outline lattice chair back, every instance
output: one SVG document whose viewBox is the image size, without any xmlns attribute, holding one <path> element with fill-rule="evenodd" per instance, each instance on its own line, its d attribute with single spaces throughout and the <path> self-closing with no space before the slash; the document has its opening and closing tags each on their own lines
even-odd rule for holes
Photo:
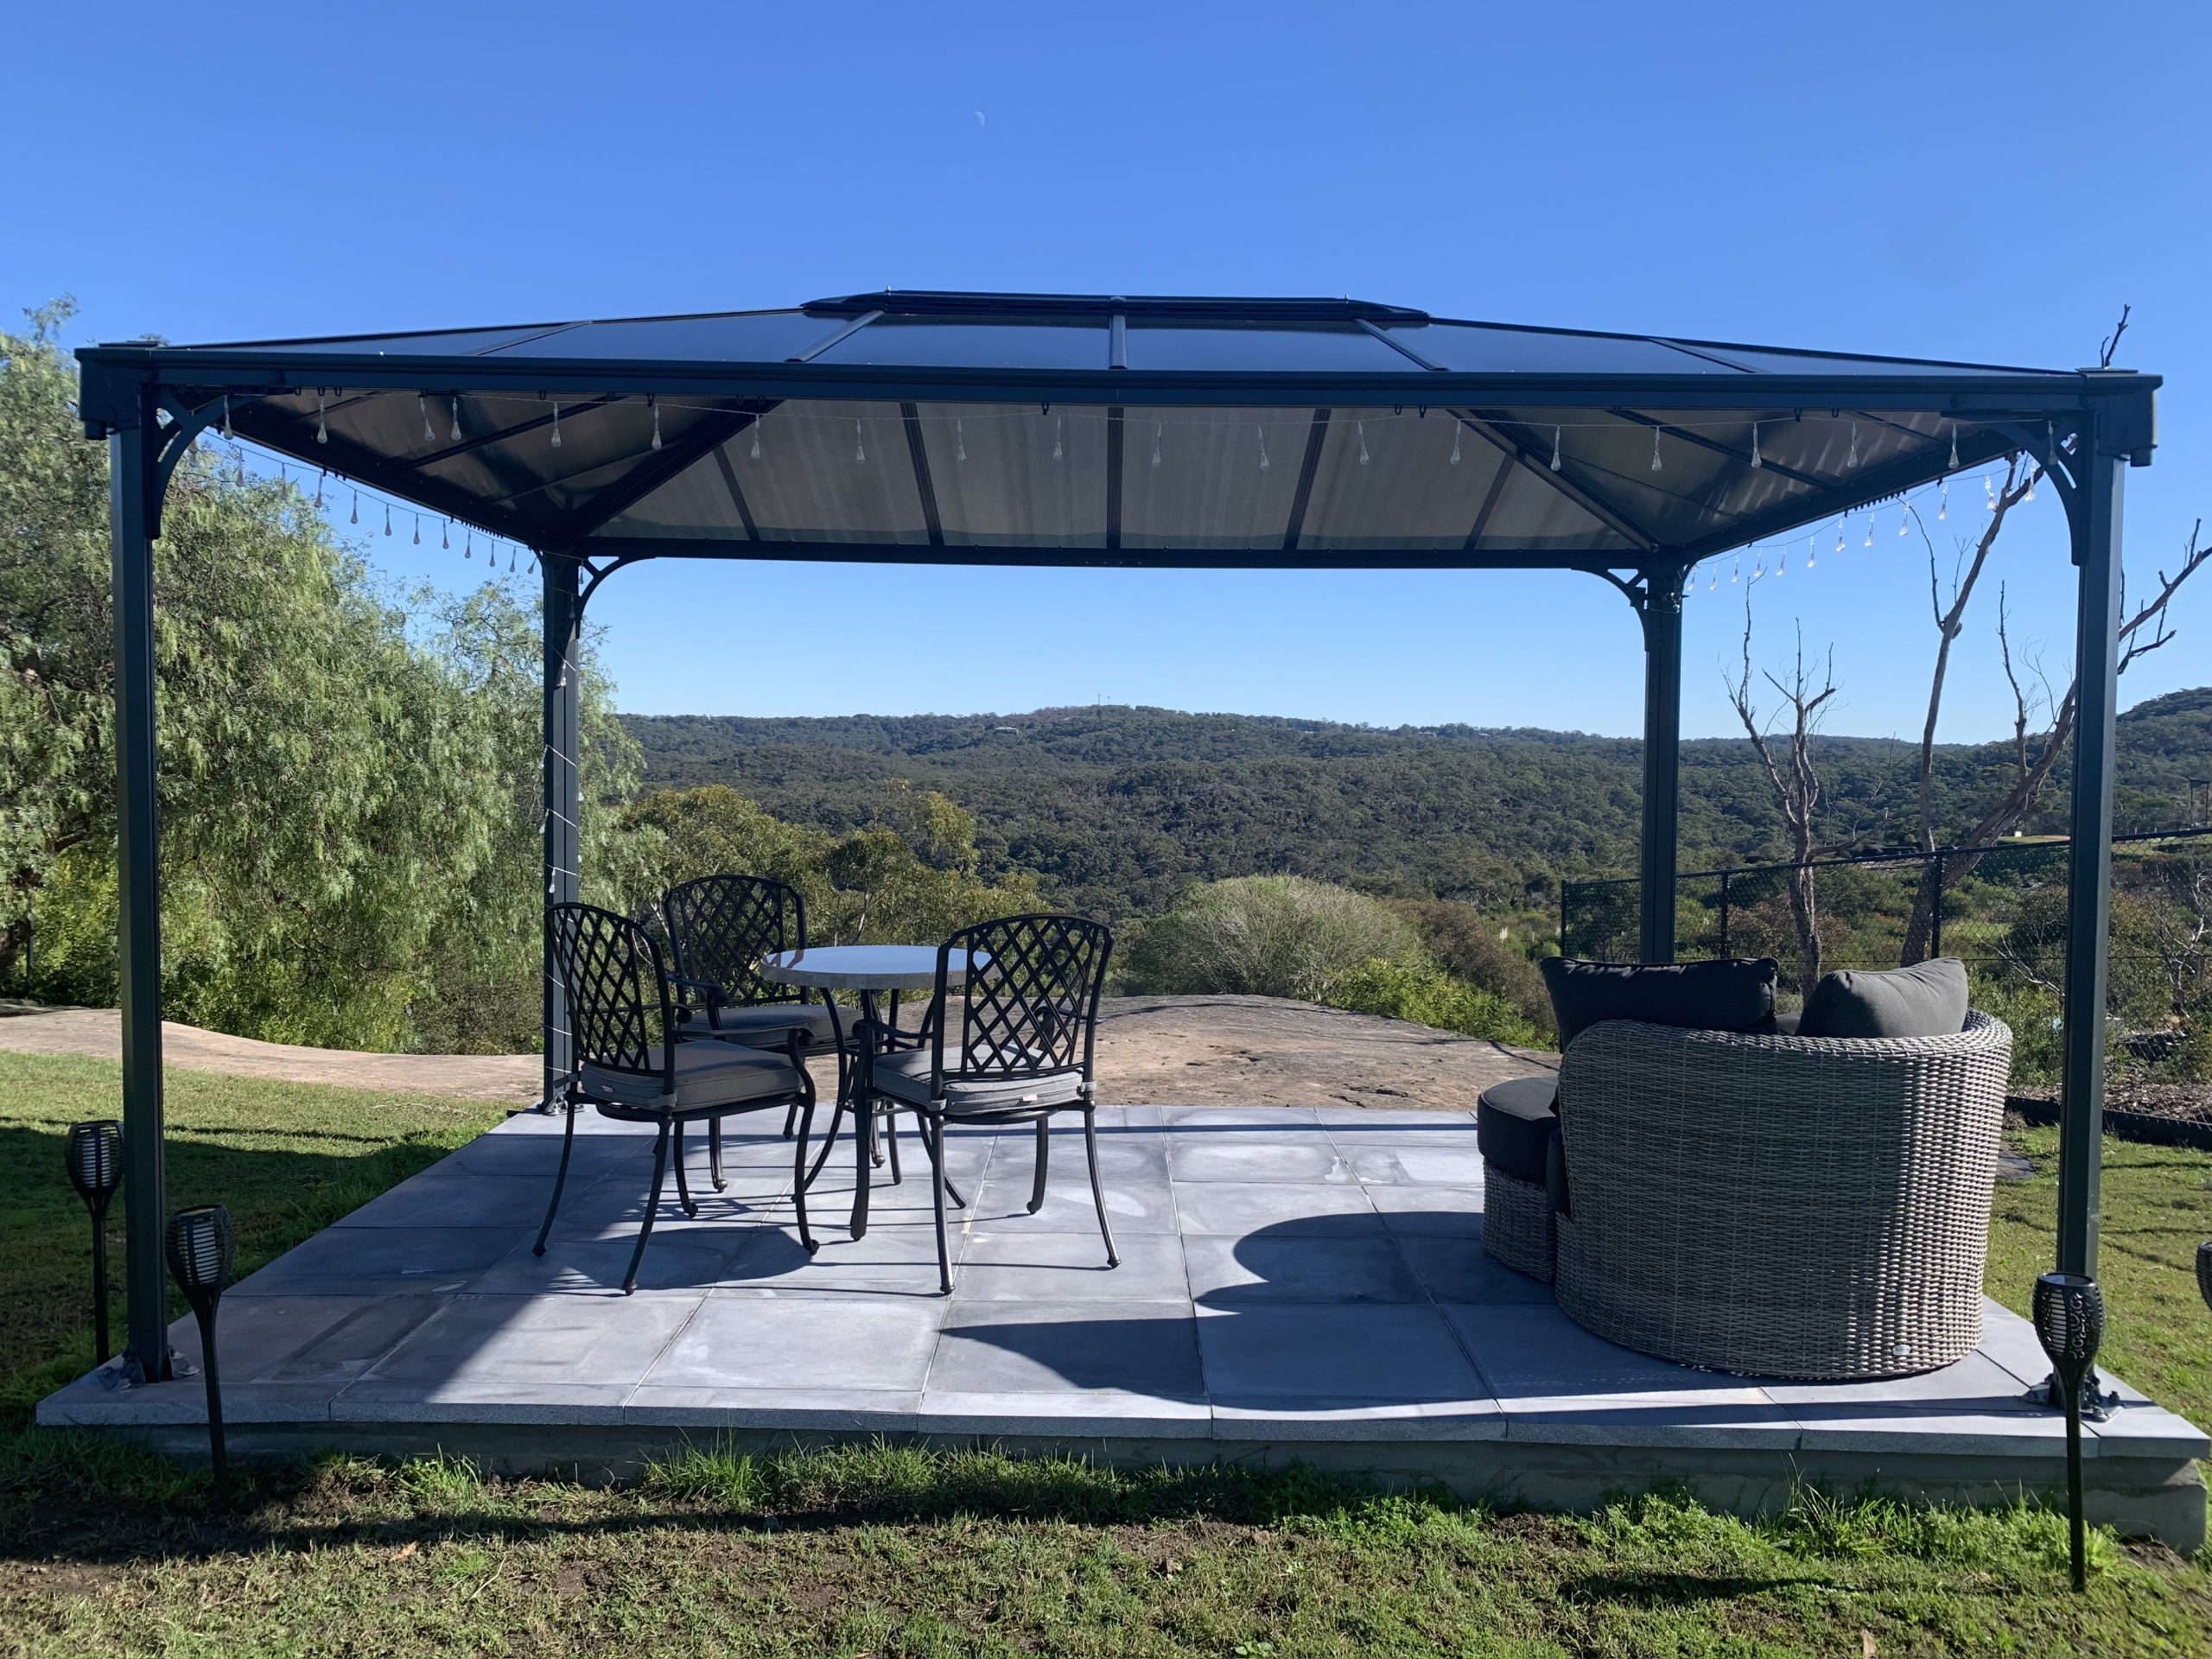
<svg viewBox="0 0 2212 1659">
<path fill-rule="evenodd" d="M 931 1067 L 940 1078 L 976 1079 L 1024 1077 L 1079 1069 L 1086 1079 L 1091 1077 L 1096 1013 L 1113 938 L 1109 929 L 1096 921 L 1067 915 L 1035 914 L 991 920 L 957 932 L 939 948 Z M 970 966 L 963 984 L 950 985 L 951 966 L 964 955 Z"/>
<path fill-rule="evenodd" d="M 769 878 L 717 874 L 680 884 L 664 894 L 661 906 L 677 975 L 720 987 L 731 1006 L 746 1007 L 804 1001 L 804 990 L 768 982 L 757 970 L 761 957 L 772 952 L 806 948 L 804 900 L 795 888 Z"/>
<path fill-rule="evenodd" d="M 668 982 L 658 946 L 643 925 L 613 912 L 577 902 L 549 906 L 555 969 L 565 991 L 575 1067 L 588 1064 L 608 1071 L 667 1078 L 671 1066 L 664 1037 L 675 1026 Z"/>
</svg>

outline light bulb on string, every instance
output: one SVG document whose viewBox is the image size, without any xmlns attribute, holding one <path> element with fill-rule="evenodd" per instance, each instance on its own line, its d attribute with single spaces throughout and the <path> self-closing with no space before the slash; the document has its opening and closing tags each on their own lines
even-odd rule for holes
<svg viewBox="0 0 2212 1659">
<path fill-rule="evenodd" d="M 238 451 L 235 457 L 234 484 L 242 488 L 246 485 L 248 480 L 242 446 Z"/>
<path fill-rule="evenodd" d="M 1664 469 L 1660 448 L 1660 429 L 1656 424 L 1652 429 L 1652 452 L 1649 469 L 1656 473 Z"/>
<path fill-rule="evenodd" d="M 1748 464 L 1751 470 L 1762 470 L 1764 463 L 1761 451 L 1759 423 L 1754 421 L 1751 429 L 1751 447 Z"/>
<path fill-rule="evenodd" d="M 956 460 L 963 464 L 967 459 L 964 445 L 964 425 L 962 417 L 956 417 Z"/>
<path fill-rule="evenodd" d="M 229 394 L 226 393 L 222 398 L 223 414 L 221 435 L 226 442 L 234 439 L 231 422 L 231 402 Z"/>
<path fill-rule="evenodd" d="M 427 395 L 418 393 L 418 410 L 423 422 L 423 436 L 425 443 L 435 443 L 435 437 L 427 410 Z"/>
<path fill-rule="evenodd" d="M 663 448 L 663 439 L 657 397 L 649 398 L 649 405 L 652 410 L 652 428 L 650 447 L 654 452 Z"/>
<path fill-rule="evenodd" d="M 1986 501 L 1986 509 L 1993 512 L 1997 509 L 1997 496 L 1991 475 L 1986 473 L 1981 476 L 1985 486 Z"/>
<path fill-rule="evenodd" d="M 351 512 L 349 523 L 354 524 L 359 524 L 359 492 L 356 488 L 353 493 Z"/>
<path fill-rule="evenodd" d="M 391 506 L 388 501 L 385 506 L 383 535 L 389 538 L 392 534 Z"/>
<path fill-rule="evenodd" d="M 317 395 L 317 424 L 315 440 L 318 444 L 327 444 L 326 393 L 319 389 Z"/>
<path fill-rule="evenodd" d="M 1910 522 L 1910 510 L 1909 504 L 1903 508 L 1897 533 L 1900 537 L 1909 535 Z"/>
<path fill-rule="evenodd" d="M 443 522 L 442 528 L 441 548 L 444 550 L 449 550 L 450 546 L 449 535 L 451 520 L 448 518 Z"/>
<path fill-rule="evenodd" d="M 465 537 L 464 559 L 473 559 L 473 527 L 467 531 Z"/>
<path fill-rule="evenodd" d="M 563 439 L 560 425 L 561 405 L 556 399 L 552 406 L 550 447 L 556 448 L 563 447 Z"/>
<path fill-rule="evenodd" d="M 1939 496 L 1939 509 L 1937 516 L 1939 521 L 1948 520 L 1948 480 L 1946 479 L 1940 486 Z"/>
<path fill-rule="evenodd" d="M 1461 426 L 1456 419 L 1452 422 L 1452 445 L 1449 459 L 1451 465 L 1456 466 L 1461 463 Z"/>
<path fill-rule="evenodd" d="M 457 394 L 451 397 L 449 441 L 455 442 L 462 442 L 462 433 L 460 417 L 461 401 Z"/>
<path fill-rule="evenodd" d="M 1839 521 L 1836 535 L 1835 553 L 1840 556 L 1845 550 L 1845 530 L 1842 522 Z"/>
<path fill-rule="evenodd" d="M 855 461 L 857 464 L 865 464 L 867 459 L 864 446 L 864 426 L 862 421 L 856 418 L 855 422 Z"/>
<path fill-rule="evenodd" d="M 1055 438 L 1052 458 L 1057 461 L 1064 457 L 1064 416 L 1055 416 Z"/>
<path fill-rule="evenodd" d="M 756 461 L 760 461 L 762 453 L 760 436 L 762 416 L 755 415 L 752 428 L 752 440 L 749 451 L 749 458 Z"/>
<path fill-rule="evenodd" d="M 1255 424 L 1258 444 L 1258 469 L 1262 472 L 1268 470 L 1271 464 L 1267 450 L 1265 424 Z"/>
<path fill-rule="evenodd" d="M 1732 571 L 1732 585 L 1741 582 L 1740 554 L 1735 557 L 1733 568 Z"/>
<path fill-rule="evenodd" d="M 313 505 L 318 511 L 323 506 L 323 498 L 324 484 L 327 475 L 327 469 L 324 469 L 318 474 L 316 488 Z"/>
<path fill-rule="evenodd" d="M 1162 465 L 1161 441 L 1163 423 L 1156 422 L 1154 438 L 1150 458 L 1150 465 L 1155 468 Z"/>
<path fill-rule="evenodd" d="M 1548 468 L 1555 473 L 1560 471 L 1562 467 L 1561 438 L 1563 428 L 1554 425 L 1554 446 Z"/>
<path fill-rule="evenodd" d="M 1786 551 L 1778 553 L 1777 563 L 1772 574 L 1777 577 L 1786 574 Z"/>
<path fill-rule="evenodd" d="M 412 537 L 412 543 L 418 547 L 421 543 L 421 516 L 418 512 L 415 517 Z"/>
<path fill-rule="evenodd" d="M 1808 569 L 1815 568 L 1817 561 L 1817 537 L 1814 535 L 1808 535 L 1808 545 L 1806 563 Z"/>
<path fill-rule="evenodd" d="M 2040 472 L 2040 468 L 2030 470 L 2026 488 L 2022 498 L 2023 502 L 2031 504 L 2035 499 L 2037 480 Z"/>
<path fill-rule="evenodd" d="M 1357 420 L 1356 424 L 1356 435 L 1358 442 L 1359 453 L 1358 458 L 1359 463 L 1363 466 L 1370 464 L 1370 458 L 1364 435 L 1363 420 Z"/>
<path fill-rule="evenodd" d="M 1957 444 L 1957 425 L 1955 422 L 1951 422 L 1949 435 L 1950 443 L 1948 461 L 1948 469 L 1952 471 L 1959 470 L 1961 464 Z"/>
<path fill-rule="evenodd" d="M 1851 424 L 1849 446 L 1846 464 L 1847 469 L 1854 469 L 1859 465 L 1859 455 L 1857 423 L 1854 420 Z"/>
<path fill-rule="evenodd" d="M 1753 582 L 1764 578 L 1766 573 L 1762 555 L 1755 557 L 1755 567 L 1752 577 Z"/>
<path fill-rule="evenodd" d="M 1717 568 L 1709 572 L 1708 592 L 1717 591 Z"/>
<path fill-rule="evenodd" d="M 1868 520 L 1866 539 L 1864 545 L 1871 549 L 1874 544 L 1874 522 L 1871 512 Z"/>
</svg>

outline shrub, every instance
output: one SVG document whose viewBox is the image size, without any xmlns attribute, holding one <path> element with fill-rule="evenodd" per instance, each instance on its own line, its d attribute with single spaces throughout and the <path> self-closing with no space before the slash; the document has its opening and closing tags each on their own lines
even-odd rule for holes
<svg viewBox="0 0 2212 1659">
<path fill-rule="evenodd" d="M 1294 876 L 1252 876 L 1205 884 L 1190 891 L 1169 913 L 1147 925 L 1129 951 L 1127 981 L 1133 990 L 1165 994 L 1233 993 L 1326 1001 L 1341 979 L 1370 961 L 1411 956 L 1417 944 L 1409 925 L 1376 900 L 1343 888 Z"/>
<path fill-rule="evenodd" d="M 1331 1005 L 1352 1011 L 1389 1016 L 1464 1034 L 1532 1047 L 1540 1041 L 1538 1032 L 1522 1009 L 1508 999 L 1454 977 L 1435 963 L 1419 959 L 1370 960 L 1343 977 L 1327 999 Z"/>
<path fill-rule="evenodd" d="M 1548 1040 L 1555 1033 L 1548 996 L 1537 965 L 1513 945 L 1498 938 L 1491 924 L 1468 906 L 1445 901 L 1415 899 L 1395 906 L 1416 929 L 1426 949 L 1449 976 L 1505 1002 L 1535 1028 L 1536 1035 Z"/>
</svg>

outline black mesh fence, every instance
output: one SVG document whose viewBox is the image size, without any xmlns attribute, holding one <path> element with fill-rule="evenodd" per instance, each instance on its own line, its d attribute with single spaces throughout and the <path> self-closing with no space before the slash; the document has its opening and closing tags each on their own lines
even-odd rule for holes
<svg viewBox="0 0 2212 1659">
<path fill-rule="evenodd" d="M 1982 979 L 2063 991 L 2069 844 L 2065 840 L 2018 838 L 1990 846 L 1693 873 L 1679 878 L 1676 922 L 1677 959 L 1774 957 L 1781 965 L 1780 988 L 1802 995 L 1804 958 L 1793 886 L 1809 895 L 1824 969 L 1897 966 L 1920 910 L 1923 954 L 1960 957 Z M 2144 1023 L 2211 993 L 2205 958 L 2212 943 L 2212 830 L 2121 836 L 2113 842 L 2112 1003 L 2126 1024 Z M 1631 879 L 1564 882 L 1561 895 L 1562 954 L 1601 961 L 1633 961 L 1638 957 L 1640 883 Z"/>
</svg>

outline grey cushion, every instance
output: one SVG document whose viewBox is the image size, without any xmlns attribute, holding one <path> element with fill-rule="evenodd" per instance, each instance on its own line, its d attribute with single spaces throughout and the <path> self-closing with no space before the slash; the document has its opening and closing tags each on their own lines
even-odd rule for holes
<svg viewBox="0 0 2212 1659">
<path fill-rule="evenodd" d="M 1081 1097 L 1081 1071 L 1069 1069 L 1032 1077 L 967 1079 L 947 1077 L 945 1099 L 948 1116 L 1071 1103 Z M 918 1105 L 931 1104 L 931 1053 L 925 1048 L 876 1057 L 873 1071 L 877 1089 L 895 1098 Z M 948 1049 L 944 1058 L 949 1073 L 960 1065 L 961 1050 Z"/>
<path fill-rule="evenodd" d="M 1541 969 L 1554 1007 L 1562 1051 L 1586 1027 L 1606 1020 L 1624 1020 L 1675 1027 L 1752 1033 L 1772 1032 L 1777 963 L 1770 958 L 1664 964 L 1620 964 L 1554 957 L 1541 961 Z"/>
<path fill-rule="evenodd" d="M 682 1032 L 685 1039 L 714 1038 L 767 1046 L 783 1046 L 786 1033 L 795 1025 L 806 1033 L 810 1045 L 827 1048 L 836 1042 L 836 1031 L 829 1009 L 820 1003 L 771 1004 L 741 1007 L 726 1007 L 716 1010 L 711 1023 L 703 1012 L 696 1012 L 683 1022 Z"/>
<path fill-rule="evenodd" d="M 1545 1179 L 1546 1146 L 1555 1128 L 1556 1076 L 1548 1075 L 1516 1078 L 1491 1085 L 1479 1095 L 1477 1108 L 1477 1146 L 1483 1157 L 1504 1173 L 1535 1185 Z"/>
<path fill-rule="evenodd" d="M 587 1098 L 625 1107 L 683 1112 L 721 1105 L 733 1105 L 798 1093 L 804 1088 L 798 1072 L 787 1061 L 771 1053 L 730 1042 L 682 1042 L 675 1049 L 674 1095 L 664 1094 L 661 1077 L 607 1070 L 587 1062 L 581 1069 L 581 1093 Z M 655 1065 L 662 1058 L 658 1047 L 651 1055 Z"/>
<path fill-rule="evenodd" d="M 1957 958 L 1940 958 L 1892 970 L 1842 970 L 1823 976 L 1807 1001 L 1796 1034 L 1805 1037 L 1849 1038 L 1911 1038 L 1954 1034 L 1965 1029 L 1970 992 L 1966 965 Z"/>
</svg>

